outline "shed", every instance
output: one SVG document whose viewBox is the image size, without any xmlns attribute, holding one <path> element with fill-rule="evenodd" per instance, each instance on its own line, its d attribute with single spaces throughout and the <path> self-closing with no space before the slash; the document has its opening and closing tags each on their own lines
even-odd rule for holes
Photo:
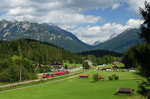
<svg viewBox="0 0 150 99">
<path fill-rule="evenodd" d="M 125 69 L 122 69 L 122 72 L 127 72 L 129 70 Z"/>
<path fill-rule="evenodd" d="M 112 69 L 114 71 L 118 71 L 119 67 L 117 66 L 113 66 Z"/>
<path fill-rule="evenodd" d="M 80 74 L 79 77 L 82 78 L 88 78 L 89 75 L 87 74 Z"/>
<path fill-rule="evenodd" d="M 131 72 L 133 72 L 137 70 L 134 68 L 129 68 L 131 69 L 127 69 Z"/>
<path fill-rule="evenodd" d="M 130 94 L 135 90 L 131 88 L 118 88 L 118 91 L 116 92 L 121 93 L 125 93 Z"/>
<path fill-rule="evenodd" d="M 104 79 L 104 76 L 103 75 L 99 75 L 98 78 L 99 79 Z"/>
<path fill-rule="evenodd" d="M 119 69 L 119 67 L 118 66 L 114 66 L 111 68 L 115 69 Z"/>
<path fill-rule="evenodd" d="M 112 71 L 112 69 L 110 68 L 103 68 L 102 71 Z"/>
</svg>

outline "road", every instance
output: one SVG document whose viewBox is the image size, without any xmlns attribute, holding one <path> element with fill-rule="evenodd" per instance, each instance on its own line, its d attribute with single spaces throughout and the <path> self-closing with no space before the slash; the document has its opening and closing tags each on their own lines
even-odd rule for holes
<svg viewBox="0 0 150 99">
<path fill-rule="evenodd" d="M 66 70 L 70 72 L 77 71 L 83 69 L 82 65 L 81 67 L 72 69 L 70 70 Z"/>
</svg>

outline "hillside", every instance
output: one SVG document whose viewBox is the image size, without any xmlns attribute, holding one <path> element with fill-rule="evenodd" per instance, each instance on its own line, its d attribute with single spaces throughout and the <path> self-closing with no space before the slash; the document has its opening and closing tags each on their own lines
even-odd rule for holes
<svg viewBox="0 0 150 99">
<path fill-rule="evenodd" d="M 102 57 L 106 55 L 111 55 L 112 56 L 119 57 L 123 55 L 121 54 L 116 52 L 104 50 L 92 50 L 88 51 L 85 51 L 78 54 L 87 55 L 85 56 L 90 55 L 94 55 L 96 57 Z"/>
<path fill-rule="evenodd" d="M 9 42 L 5 41 L 0 42 L 0 59 L 6 59 L 15 55 L 18 56 L 22 56 L 24 58 L 31 60 L 36 63 L 47 64 L 51 64 L 55 62 L 61 64 L 65 61 L 67 61 L 71 63 L 74 61 L 76 63 L 82 63 L 82 61 L 83 57 L 81 55 L 70 53 L 70 52 L 58 47 L 51 44 L 46 43 L 33 40 L 29 39 L 25 40 L 24 39 L 20 39 L 16 41 L 13 41 L 15 40 Z"/>
<path fill-rule="evenodd" d="M 84 43 L 78 39 L 75 35 L 71 34 L 71 33 L 59 28 L 59 27 L 52 25 L 44 24 L 32 23 L 25 21 L 13 21 L 1 20 L 0 23 L 0 40 L 7 40 L 7 41 L 20 39 L 21 38 L 27 38 L 37 40 L 39 41 L 51 43 L 65 49 L 70 51 L 73 52 L 79 52 L 87 50 L 90 46 Z"/>
<path fill-rule="evenodd" d="M 135 45 L 136 44 L 144 42 L 139 38 L 138 32 L 139 33 L 140 33 L 140 29 L 129 29 L 125 31 L 120 34 L 116 37 L 110 40 L 100 44 L 93 49 L 100 49 L 113 51 L 121 53 L 125 51 L 130 47 Z"/>
</svg>

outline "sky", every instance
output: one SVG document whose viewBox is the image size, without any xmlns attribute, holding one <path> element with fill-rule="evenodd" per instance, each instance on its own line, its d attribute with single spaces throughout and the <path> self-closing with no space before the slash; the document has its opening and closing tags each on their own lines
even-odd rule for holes
<svg viewBox="0 0 150 99">
<path fill-rule="evenodd" d="M 142 24 L 141 16 L 139 13 L 139 7 L 144 8 L 144 1 L 146 0 L 0 0 L 0 20 L 5 19 L 10 21 L 14 20 L 23 21 L 23 20 L 31 22 L 44 23 L 52 23 L 61 28 L 71 32 L 84 42 L 91 45 L 95 42 L 98 41 L 102 42 L 107 40 L 113 33 L 119 34 L 129 28 L 139 28 L 140 24 Z M 150 0 L 146 1 L 150 2 Z"/>
</svg>

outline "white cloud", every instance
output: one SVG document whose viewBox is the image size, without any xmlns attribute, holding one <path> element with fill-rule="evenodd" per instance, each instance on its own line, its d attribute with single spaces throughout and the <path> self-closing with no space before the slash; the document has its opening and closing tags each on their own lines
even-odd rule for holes
<svg viewBox="0 0 150 99">
<path fill-rule="evenodd" d="M 130 19 L 129 21 L 128 19 L 127 25 L 131 27 L 132 28 L 139 28 L 140 26 L 143 22 L 143 20 L 138 20 L 140 19 L 134 20 L 136 19 Z"/>
<path fill-rule="evenodd" d="M 115 33 L 119 34 L 129 28 L 139 28 L 140 24 L 144 21 L 141 20 L 129 19 L 126 24 L 127 25 L 123 25 L 114 23 L 110 24 L 112 23 L 107 23 L 102 26 L 91 26 L 79 28 L 73 31 L 72 32 L 80 38 L 78 39 L 80 39 L 84 42 L 89 43 L 87 44 L 92 44 L 97 41 L 98 41 L 102 42 L 107 40 L 108 38 L 109 40 L 110 34 L 111 36 L 114 32 Z"/>
<path fill-rule="evenodd" d="M 114 4 L 112 7 L 113 11 L 114 10 L 120 7 L 120 4 Z"/>
<path fill-rule="evenodd" d="M 6 14 L 11 15 L 19 15 L 26 14 L 30 14 L 34 13 L 34 9 L 32 8 L 22 8 L 18 7 L 16 8 L 8 10 L 10 11 Z"/>
<path fill-rule="evenodd" d="M 120 2 L 126 2 L 129 6 L 129 8 L 135 12 L 138 12 L 139 7 L 144 7 L 144 0 L 97 0 L 1 0 L 0 7 L 0 12 L 6 13 L 4 15 L 0 16 L 0 19 L 17 20 L 25 20 L 33 22 L 40 22 L 53 23 L 64 29 L 70 30 L 76 27 L 77 29 L 73 31 L 79 38 L 87 43 L 91 44 L 97 40 L 102 41 L 106 40 L 112 33 L 117 32 L 115 33 L 120 33 L 126 29 L 132 27 L 137 28 L 141 22 L 142 21 L 138 20 L 131 19 L 124 25 L 119 24 L 115 23 L 107 23 L 102 26 L 92 26 L 92 25 L 100 22 L 103 21 L 103 18 L 99 16 L 89 15 L 85 15 L 81 12 L 86 11 L 90 9 L 99 9 L 97 8 L 105 9 L 111 6 L 113 10 L 118 8 L 119 6 L 120 8 Z M 79 25 L 83 25 L 84 24 L 89 25 L 89 26 L 77 28 L 77 26 Z M 150 1 L 150 0 L 146 0 L 149 1 Z"/>
<path fill-rule="evenodd" d="M 144 4 L 145 0 L 126 0 L 124 1 L 129 5 L 129 9 L 130 11 L 134 11 L 135 13 L 139 14 L 139 7 L 144 8 Z M 148 2 L 150 2 L 150 0 L 146 0 Z"/>
<path fill-rule="evenodd" d="M 110 7 L 114 4 L 116 4 L 118 0 L 1 0 L 0 7 L 0 11 L 6 13 L 2 16 L 0 16 L 0 19 L 5 18 L 5 19 L 14 20 L 14 19 L 21 20 L 25 20 L 35 22 L 42 22 L 53 23 L 65 29 L 70 29 L 76 27 L 77 25 L 84 24 L 94 24 L 99 22 L 103 19 L 99 16 L 99 17 L 91 15 L 85 15 L 80 12 L 82 12 L 91 9 L 95 9 L 100 8 L 104 9 Z"/>
</svg>

